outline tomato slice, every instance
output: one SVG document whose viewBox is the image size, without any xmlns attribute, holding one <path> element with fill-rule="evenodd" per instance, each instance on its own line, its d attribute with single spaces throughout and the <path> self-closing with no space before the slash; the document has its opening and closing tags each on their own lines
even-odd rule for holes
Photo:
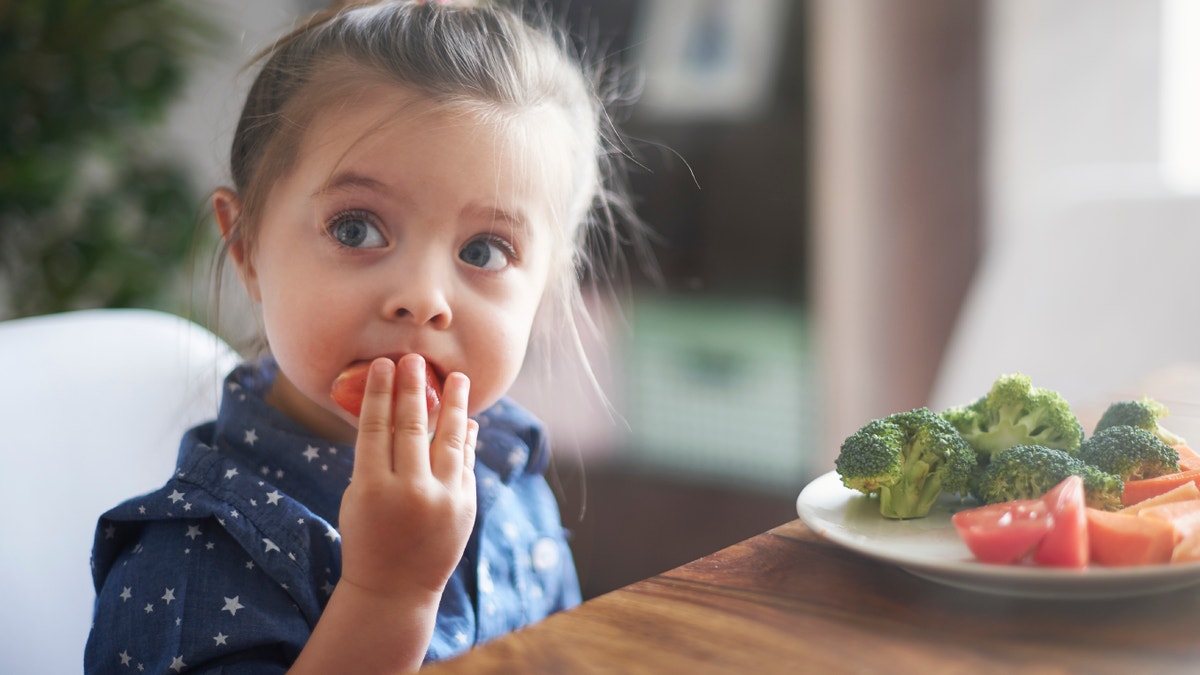
<svg viewBox="0 0 1200 675">
<path fill-rule="evenodd" d="M 1026 500 L 1018 500 L 982 506 L 958 512 L 952 516 L 952 522 L 960 536 L 977 559 L 981 562 L 1003 564 L 1015 563 L 1034 551 L 1053 526 L 1054 519 L 1050 509 L 1042 499 Z"/>
<path fill-rule="evenodd" d="M 344 370 L 335 380 L 331 389 L 331 396 L 338 405 L 356 417 L 360 415 L 365 392 L 366 377 L 370 367 L 370 361 L 361 361 Z M 441 384 L 428 361 L 426 361 L 426 405 L 428 414 L 432 416 L 440 401 L 441 393 Z"/>
<path fill-rule="evenodd" d="M 1034 552 L 1034 561 L 1040 565 L 1073 568 L 1085 568 L 1089 562 L 1088 522 L 1085 507 L 1085 496 L 1083 478 L 1074 475 L 1066 478 L 1042 497 L 1053 517 L 1053 525 Z"/>
</svg>

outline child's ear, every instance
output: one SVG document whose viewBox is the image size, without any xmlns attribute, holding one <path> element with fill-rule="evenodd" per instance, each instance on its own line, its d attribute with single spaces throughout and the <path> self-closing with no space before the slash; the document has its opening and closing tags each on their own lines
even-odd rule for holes
<svg viewBox="0 0 1200 675">
<path fill-rule="evenodd" d="M 228 252 L 237 269 L 239 277 L 250 296 L 256 301 L 261 300 L 253 263 L 246 249 L 245 239 L 238 230 L 241 208 L 240 200 L 234 192 L 226 188 L 218 188 L 213 194 L 212 201 L 213 211 L 223 239 L 228 248 Z"/>
</svg>

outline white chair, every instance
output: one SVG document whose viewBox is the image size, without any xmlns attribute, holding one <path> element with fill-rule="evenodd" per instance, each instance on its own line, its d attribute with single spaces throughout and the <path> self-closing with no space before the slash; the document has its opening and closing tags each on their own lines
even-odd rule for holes
<svg viewBox="0 0 1200 675">
<path fill-rule="evenodd" d="M 0 605 L 0 672 L 29 674 L 82 672 L 82 653 L 90 627 L 94 596 L 89 563 L 95 520 L 101 513 L 126 498 L 158 487 L 172 474 L 180 436 L 190 425 L 215 416 L 223 376 L 237 361 L 236 352 L 209 331 L 174 315 L 149 310 L 89 310 L 0 322 L 0 524 L 0 578 L 5 580 L 5 599 Z"/>
<path fill-rule="evenodd" d="M 1059 390 L 1078 410 L 1093 413 L 1113 400 L 1135 394 L 1129 387 L 1160 370 L 1177 364 L 1200 363 L 1200 197 L 1149 191 L 1142 195 L 1102 196 L 1073 200 L 1048 213 L 1047 221 L 1023 230 L 985 259 L 944 357 L 929 405 L 937 409 L 971 401 L 986 392 L 998 374 L 1020 371 L 1030 375 L 1034 385 Z M 1166 401 L 1175 413 L 1193 418 L 1200 410 L 1198 401 Z M 1093 420 L 1080 414 L 1088 434 Z"/>
</svg>

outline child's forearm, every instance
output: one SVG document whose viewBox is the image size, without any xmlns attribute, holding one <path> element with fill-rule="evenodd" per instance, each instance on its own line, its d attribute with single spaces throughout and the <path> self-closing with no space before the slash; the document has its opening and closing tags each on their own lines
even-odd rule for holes
<svg viewBox="0 0 1200 675">
<path fill-rule="evenodd" d="M 344 580 L 338 583 L 317 625 L 289 674 L 348 672 L 367 674 L 416 672 L 421 665 L 434 630 L 440 597 L 422 589 L 414 589 L 410 597 L 379 596 Z"/>
</svg>

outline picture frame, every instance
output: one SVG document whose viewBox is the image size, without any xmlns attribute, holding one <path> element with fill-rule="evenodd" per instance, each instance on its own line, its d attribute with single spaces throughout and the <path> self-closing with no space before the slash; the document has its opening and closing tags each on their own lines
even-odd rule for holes
<svg viewBox="0 0 1200 675">
<path fill-rule="evenodd" d="M 636 20 L 632 50 L 644 80 L 644 90 L 638 106 L 638 113 L 646 118 L 663 121 L 736 121 L 758 116 L 769 106 L 787 34 L 787 12 L 793 8 L 786 0 L 648 0 Z"/>
</svg>

